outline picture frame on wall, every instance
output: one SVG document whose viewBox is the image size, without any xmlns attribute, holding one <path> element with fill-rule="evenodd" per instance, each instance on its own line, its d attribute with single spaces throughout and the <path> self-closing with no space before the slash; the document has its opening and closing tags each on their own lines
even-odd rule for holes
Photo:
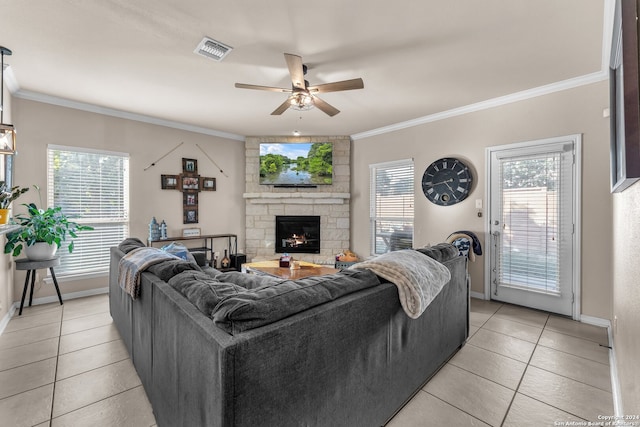
<svg viewBox="0 0 640 427">
<path fill-rule="evenodd" d="M 638 52 L 638 38 L 639 30 L 636 18 L 638 11 L 638 3 L 634 1 L 626 1 L 616 0 L 610 66 L 610 160 L 611 192 L 621 192 L 640 179 L 640 98 L 638 94 L 640 89 L 639 78 L 640 58 Z"/>
<path fill-rule="evenodd" d="M 216 178 L 208 177 L 201 177 L 200 180 L 200 187 L 201 191 L 216 191 Z"/>
<path fill-rule="evenodd" d="M 198 206 L 198 193 L 196 192 L 184 192 L 183 195 L 183 203 L 184 207 L 189 207 L 193 208 Z"/>
<path fill-rule="evenodd" d="M 186 224 L 193 224 L 198 223 L 198 211 L 197 207 L 185 207 L 183 210 L 183 223 Z"/>
<path fill-rule="evenodd" d="M 164 189 L 176 189 L 178 188 L 178 184 L 179 178 L 177 175 L 163 175 L 165 174 L 161 175 L 161 188 Z"/>
<path fill-rule="evenodd" d="M 195 175 L 197 176 L 182 176 L 181 181 L 181 187 L 182 191 L 192 191 L 196 192 L 200 190 L 200 181 L 199 176 Z"/>
<path fill-rule="evenodd" d="M 197 159 L 182 158 L 182 163 L 183 173 L 188 174 L 197 174 L 198 170 L 197 165 Z"/>
</svg>

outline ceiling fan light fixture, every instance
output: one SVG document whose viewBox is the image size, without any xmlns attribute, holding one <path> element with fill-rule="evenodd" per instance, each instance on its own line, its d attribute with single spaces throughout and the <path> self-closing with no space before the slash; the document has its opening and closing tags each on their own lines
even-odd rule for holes
<svg viewBox="0 0 640 427">
<path fill-rule="evenodd" d="M 197 54 L 214 60 L 219 62 L 230 53 L 233 48 L 223 43 L 207 37 L 204 37 L 193 52 Z"/>
<path fill-rule="evenodd" d="M 364 84 L 361 78 L 346 80 L 337 82 L 327 83 L 315 86 L 310 86 L 308 81 L 303 78 L 307 69 L 300 56 L 284 53 L 285 58 L 291 79 L 292 87 L 288 89 L 278 87 L 254 85 L 241 83 L 235 83 L 235 88 L 251 89 L 290 93 L 291 95 L 284 100 L 270 115 L 281 115 L 290 108 L 299 111 L 305 111 L 315 107 L 332 118 L 341 111 L 313 94 L 318 93 L 322 93 L 360 89 L 364 88 Z"/>
<path fill-rule="evenodd" d="M 291 105 L 291 108 L 300 111 L 305 111 L 310 109 L 314 107 L 313 99 L 312 95 L 304 92 L 298 92 L 291 96 L 289 101 Z"/>
</svg>

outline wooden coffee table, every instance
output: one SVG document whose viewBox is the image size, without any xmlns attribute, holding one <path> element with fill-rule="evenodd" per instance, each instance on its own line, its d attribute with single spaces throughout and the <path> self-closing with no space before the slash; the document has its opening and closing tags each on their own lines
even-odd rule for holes
<svg viewBox="0 0 640 427">
<path fill-rule="evenodd" d="M 249 273 L 267 275 L 289 280 L 294 280 L 312 276 L 318 276 L 332 274 L 339 272 L 341 270 L 333 268 L 303 261 L 298 261 L 300 264 L 300 269 L 294 269 L 279 267 L 279 260 L 271 260 L 269 261 L 246 263 L 242 265 L 242 272 Z"/>
</svg>

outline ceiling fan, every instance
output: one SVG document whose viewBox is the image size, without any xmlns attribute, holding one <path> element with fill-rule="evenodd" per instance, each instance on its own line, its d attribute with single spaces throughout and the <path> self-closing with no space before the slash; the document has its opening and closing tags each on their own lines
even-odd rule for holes
<svg viewBox="0 0 640 427">
<path fill-rule="evenodd" d="M 318 85 L 314 86 L 309 86 L 309 82 L 303 78 L 308 68 L 302 62 L 302 58 L 297 55 L 284 53 L 284 54 L 291 78 L 292 84 L 292 89 L 238 83 L 234 84 L 236 88 L 240 88 L 260 90 L 279 92 L 292 94 L 282 104 L 271 113 L 271 115 L 280 115 L 289 108 L 300 110 L 307 110 L 315 106 L 329 116 L 333 116 L 339 113 L 340 111 L 318 97 L 316 93 L 323 93 L 359 89 L 364 87 L 363 80 L 360 78 Z"/>
</svg>

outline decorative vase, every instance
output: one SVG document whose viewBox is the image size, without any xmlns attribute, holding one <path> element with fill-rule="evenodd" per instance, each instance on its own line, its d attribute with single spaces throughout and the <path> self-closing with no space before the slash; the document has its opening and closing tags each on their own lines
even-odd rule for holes
<svg viewBox="0 0 640 427">
<path fill-rule="evenodd" d="M 0 225 L 4 225 L 7 224 L 10 216 L 10 210 L 8 209 L 0 209 Z"/>
<path fill-rule="evenodd" d="M 224 269 L 228 269 L 230 266 L 230 260 L 227 255 L 227 249 L 225 249 L 224 252 L 224 256 L 222 260 L 221 261 L 221 268 Z"/>
<path fill-rule="evenodd" d="M 36 261 L 48 260 L 54 258 L 57 248 L 57 244 L 49 244 L 45 242 L 37 242 L 32 245 L 26 247 L 25 252 L 26 255 L 29 260 Z"/>
</svg>

